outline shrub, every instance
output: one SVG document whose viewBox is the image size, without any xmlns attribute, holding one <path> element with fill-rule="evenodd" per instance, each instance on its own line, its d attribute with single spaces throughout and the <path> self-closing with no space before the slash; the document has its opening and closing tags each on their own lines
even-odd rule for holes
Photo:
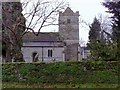
<svg viewBox="0 0 120 90">
<path fill-rule="evenodd" d="M 3 63 L 2 66 L 2 73 L 3 75 L 2 80 L 4 81 L 17 82 L 34 83 L 52 83 L 50 84 L 59 83 L 94 83 L 117 83 L 118 81 L 118 62 L 114 62 L 96 61 L 84 61 L 80 62 L 64 62 L 48 63 L 44 64 L 46 63 Z M 83 69 L 86 68 L 86 70 Z"/>
</svg>

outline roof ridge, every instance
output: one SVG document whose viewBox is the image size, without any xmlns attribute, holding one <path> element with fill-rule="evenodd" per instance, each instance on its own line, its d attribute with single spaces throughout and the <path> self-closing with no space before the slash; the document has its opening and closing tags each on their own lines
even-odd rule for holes
<svg viewBox="0 0 120 90">
<path fill-rule="evenodd" d="M 73 9 L 72 11 L 70 7 L 67 7 L 65 11 L 64 10 L 64 14 L 67 13 L 69 13 L 74 14 Z"/>
<path fill-rule="evenodd" d="M 58 33 L 60 32 L 38 32 L 40 33 Z M 30 33 L 34 33 L 32 34 L 37 33 L 39 33 L 37 32 L 33 32 L 35 33 L 31 32 L 27 32 Z"/>
</svg>

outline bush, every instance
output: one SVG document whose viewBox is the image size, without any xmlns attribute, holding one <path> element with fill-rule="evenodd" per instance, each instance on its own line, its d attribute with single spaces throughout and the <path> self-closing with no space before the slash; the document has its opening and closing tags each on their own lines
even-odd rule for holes
<svg viewBox="0 0 120 90">
<path fill-rule="evenodd" d="M 85 61 L 81 62 L 65 62 L 47 63 L 3 63 L 2 66 L 2 73 L 3 75 L 2 80 L 4 81 L 17 82 L 34 83 L 52 83 L 50 84 L 59 83 L 82 83 L 117 83 L 118 81 L 118 62 L 113 61 L 115 62 L 96 61 Z M 86 68 L 86 70 L 83 69 Z"/>
</svg>

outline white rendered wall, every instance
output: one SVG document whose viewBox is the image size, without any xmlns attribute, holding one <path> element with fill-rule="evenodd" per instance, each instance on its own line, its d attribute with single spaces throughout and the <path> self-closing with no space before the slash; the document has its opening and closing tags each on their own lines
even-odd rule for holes
<svg viewBox="0 0 120 90">
<path fill-rule="evenodd" d="M 43 62 L 53 62 L 54 59 L 56 62 L 59 61 L 64 61 L 64 56 L 63 58 L 64 54 L 63 56 L 64 52 L 63 54 L 64 48 L 65 47 L 22 47 L 22 50 L 23 56 L 25 60 L 25 62 L 32 62 L 33 57 L 32 56 L 33 53 L 36 52 L 39 54 L 39 61 L 42 62 L 42 56 L 43 58 Z M 48 51 L 49 49 L 53 51 L 53 57 L 48 57 Z"/>
</svg>

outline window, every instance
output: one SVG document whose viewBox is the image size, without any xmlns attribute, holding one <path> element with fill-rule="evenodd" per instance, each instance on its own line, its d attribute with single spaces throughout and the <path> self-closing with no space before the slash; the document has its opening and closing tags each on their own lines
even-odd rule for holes
<svg viewBox="0 0 120 90">
<path fill-rule="evenodd" d="M 38 57 L 39 57 L 37 52 L 33 52 L 32 54 L 33 60 L 33 62 L 37 62 L 38 61 Z"/>
<path fill-rule="evenodd" d="M 67 19 L 67 23 L 70 23 L 72 21 L 69 19 Z"/>
<path fill-rule="evenodd" d="M 52 50 L 48 50 L 48 57 L 52 57 Z"/>
</svg>

